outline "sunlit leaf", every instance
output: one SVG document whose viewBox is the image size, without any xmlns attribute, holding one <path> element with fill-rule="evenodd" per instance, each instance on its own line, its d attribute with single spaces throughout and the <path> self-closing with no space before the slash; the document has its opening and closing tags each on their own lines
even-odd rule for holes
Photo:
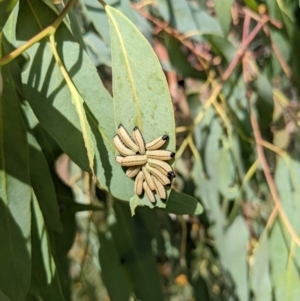
<svg viewBox="0 0 300 301">
<path fill-rule="evenodd" d="M 138 126 L 141 131 L 146 142 L 147 143 L 164 134 L 168 134 L 170 138 L 167 147 L 171 151 L 175 151 L 175 137 L 174 133 L 175 129 L 173 113 L 170 96 L 166 80 L 158 60 L 150 45 L 137 29 L 122 13 L 107 5 L 106 10 L 110 25 L 112 60 L 113 84 L 113 90 L 115 121 L 115 130 L 121 123 L 131 134 L 134 127 Z M 119 168 L 119 170 L 114 176 L 122 186 L 122 194 L 114 195 L 124 200 L 134 196 L 133 181 L 125 177 L 123 169 Z M 137 202 L 151 207 L 149 200 L 144 195 L 144 199 Z M 163 207 L 166 206 L 160 200 L 156 206 Z"/>
</svg>

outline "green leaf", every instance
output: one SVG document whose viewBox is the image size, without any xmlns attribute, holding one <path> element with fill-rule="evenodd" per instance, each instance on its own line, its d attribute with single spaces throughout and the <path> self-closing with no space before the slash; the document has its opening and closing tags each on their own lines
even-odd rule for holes
<svg viewBox="0 0 300 301">
<path fill-rule="evenodd" d="M 215 0 L 214 4 L 216 5 L 214 6 L 217 16 L 222 28 L 224 33 L 226 34 L 229 32 L 231 21 L 231 9 L 234 2 L 234 0 L 225 0 L 227 1 L 219 0 Z"/>
<path fill-rule="evenodd" d="M 256 11 L 258 11 L 258 4 L 256 0 L 244 0 L 246 5 L 247 6 L 253 10 Z"/>
<path fill-rule="evenodd" d="M 287 300 L 291 301 L 296 300 L 296 296 L 299 296 L 299 282 L 298 268 L 300 261 L 300 248 L 294 244 L 284 224 L 278 220 L 276 220 L 270 233 L 269 248 L 271 267 L 271 276 L 275 292 L 276 300 Z M 280 157 L 276 167 L 275 178 L 276 186 L 278 190 L 281 203 L 286 214 L 297 235 L 300 235 L 300 223 L 297 213 L 300 209 L 300 163 L 289 157 Z"/>
<path fill-rule="evenodd" d="M 294 264 L 288 264 L 287 268 L 280 277 L 276 283 L 275 292 L 275 296 L 276 300 L 294 301 L 298 301 L 299 300 L 300 290 L 300 280 L 299 273 L 297 267 L 294 266 Z"/>
<path fill-rule="evenodd" d="M 145 220 L 149 219 L 152 222 L 158 223 L 157 218 L 153 219 L 156 215 L 155 211 L 137 210 L 135 216 L 131 218 L 130 211 L 127 204 L 120 202 L 115 202 L 116 222 L 111 228 L 111 232 L 115 243 L 115 246 L 119 254 L 119 262 L 122 263 L 124 271 L 128 278 L 127 282 L 131 284 L 131 288 L 138 300 L 150 301 L 155 300 L 159 301 L 164 300 L 161 285 L 161 280 L 158 273 L 155 256 L 153 255 L 151 243 L 153 238 L 152 230 L 151 232 L 148 228 L 149 223 Z M 115 281 L 115 287 L 119 284 Z"/>
<path fill-rule="evenodd" d="M 222 264 L 225 268 L 229 272 L 234 284 L 235 289 L 235 293 L 240 301 L 249 301 L 248 275 L 247 256 L 248 252 L 247 249 L 248 247 L 249 231 L 244 220 L 241 216 L 237 216 L 236 218 L 227 230 L 223 238 L 224 240 L 222 245 L 219 250 Z"/>
<path fill-rule="evenodd" d="M 90 169 L 77 112 L 71 100 L 72 97 L 59 68 L 54 60 L 50 45 L 46 39 L 30 47 L 28 53 L 31 58 L 26 69 L 22 74 L 25 96 L 39 121 L 43 126 L 57 142 L 64 152 L 79 166 L 86 171 Z M 117 195 L 119 194 L 113 190 L 119 187 L 118 179 L 113 178 L 114 182 L 112 182 L 113 167 L 120 169 L 115 160 L 115 150 L 112 140 L 115 133 L 113 126 L 113 104 L 110 96 L 103 86 L 95 68 L 87 55 L 73 39 L 67 27 L 62 23 L 55 36 L 57 41 L 59 54 L 64 63 L 77 90 L 84 101 L 84 107 L 92 132 L 94 142 L 98 148 L 95 159 L 95 170 L 96 176 L 102 187 Z M 56 14 L 40 1 L 30 0 L 31 5 L 24 1 L 22 2 L 17 27 L 17 36 L 19 40 L 27 40 L 41 30 L 35 21 L 35 17 L 39 18 L 38 22 L 44 27 L 55 19 Z M 21 24 L 27 20 L 28 29 Z M 34 81 L 37 76 L 39 81 Z"/>
<path fill-rule="evenodd" d="M 172 17 L 170 21 L 172 27 L 177 29 L 181 33 L 189 36 L 190 34 L 192 39 L 199 42 L 203 41 L 203 38 L 201 36 L 201 28 L 198 27 L 197 20 L 195 20 L 195 16 L 193 14 L 191 6 L 189 1 L 172 1 L 170 2 L 168 1 L 170 12 Z"/>
<path fill-rule="evenodd" d="M 86 45 L 87 52 L 94 63 L 97 66 L 104 64 L 105 65 L 111 67 L 111 60 L 110 49 L 105 45 L 103 41 L 99 36 L 92 32 L 87 32 L 84 36 L 84 41 Z"/>
<path fill-rule="evenodd" d="M 0 32 L 1 32 L 6 22 L 18 1 L 16 0 L 2 0 L 4 1 L 0 1 Z"/>
<path fill-rule="evenodd" d="M 268 245 L 268 238 L 267 233 L 265 230 L 259 239 L 259 243 L 254 254 L 254 261 L 250 273 L 251 286 L 253 293 L 255 297 L 255 301 L 272 301 L 272 286 L 270 278 L 269 256 Z M 284 298 L 280 300 L 285 300 Z"/>
<path fill-rule="evenodd" d="M 280 222 L 278 220 L 276 221 L 275 221 L 270 234 L 269 245 L 270 262 L 271 274 L 272 285 L 274 286 L 276 291 L 276 286 L 275 286 L 278 280 L 284 272 L 286 270 L 286 266 L 289 254 L 289 251 L 287 245 L 286 247 L 285 239 Z"/>
<path fill-rule="evenodd" d="M 279 221 L 276 221 L 273 226 L 272 231 L 270 237 L 270 245 L 269 249 L 271 265 L 271 271 L 272 281 L 274 288 L 275 301 L 280 300 L 294 301 L 298 300 L 300 292 L 300 280 L 298 270 L 298 266 L 295 261 L 295 257 L 290 257 L 290 252 L 295 252 L 295 248 L 299 248 L 294 245 L 286 243 L 286 238 L 287 232 L 283 230 L 283 225 L 281 225 Z M 299 260 L 299 254 L 298 257 Z"/>
<path fill-rule="evenodd" d="M 198 9 L 194 11 L 195 19 L 197 21 L 199 30 L 203 36 L 209 43 L 215 53 L 220 56 L 226 59 L 227 63 L 231 62 L 235 54 L 236 50 L 232 43 L 224 36 L 223 31 L 218 21 L 208 13 L 203 10 Z"/>
<path fill-rule="evenodd" d="M 28 121 L 28 132 L 27 134 L 29 146 L 30 176 L 33 189 L 42 211 L 45 221 L 48 230 L 54 230 L 60 232 L 62 231 L 62 226 L 61 226 L 59 210 L 56 195 L 55 189 L 49 169 L 48 164 L 40 146 L 37 141 L 29 124 L 33 122 Z M 23 106 L 23 111 L 27 120 L 33 119 L 35 118 L 28 104 Z"/>
<path fill-rule="evenodd" d="M 45 301 L 56 300 L 61 301 L 65 300 L 62 294 L 56 267 L 52 254 L 51 248 L 46 227 L 40 207 L 35 195 L 33 192 L 32 209 L 32 272 L 30 291 L 33 294 L 37 295 Z"/>
<path fill-rule="evenodd" d="M 14 301 L 22 300 L 26 294 L 29 287 L 31 270 L 30 257 L 31 259 L 30 236 L 30 221 L 31 217 L 30 210 L 31 192 L 29 174 L 29 161 L 28 146 L 26 136 L 26 130 L 22 118 L 18 104 L 19 100 L 13 86 L 10 75 L 8 71 L 8 66 L 4 66 L 1 70 L 0 80 L 3 82 L 3 89 L 0 95 L 0 219 L 1 223 L 0 232 L 0 290 L 6 295 Z"/>
<path fill-rule="evenodd" d="M 166 208 L 161 209 L 165 212 L 181 215 L 188 214 L 200 215 L 203 211 L 203 208 L 201 204 L 200 204 L 198 200 L 191 196 L 183 193 L 177 192 L 176 191 L 172 189 L 169 198 Z"/>
<path fill-rule="evenodd" d="M 181 43 L 173 37 L 171 35 L 165 34 L 165 45 L 168 51 L 170 61 L 171 61 L 172 66 L 176 71 L 176 72 L 184 77 L 191 77 L 201 79 L 206 79 L 206 76 L 204 71 L 200 71 L 195 69 L 188 60 L 187 57 L 186 52 L 185 54 L 182 50 Z"/>
<path fill-rule="evenodd" d="M 62 149 L 84 170 L 89 171 L 89 165 L 82 134 L 78 115 L 74 106 L 71 101 L 72 96 L 54 59 L 49 43 L 45 39 L 35 44 L 27 51 L 31 59 L 28 63 L 27 69 L 22 73 L 22 80 L 24 87 L 25 96 L 38 119 L 45 128 L 57 141 Z M 46 26 L 54 20 L 56 15 L 41 1 L 30 0 L 20 2 L 20 7 L 17 26 L 17 39 L 22 41 L 27 40 L 42 30 L 38 24 Z M 77 61 L 71 53 L 74 63 Z M 60 35 L 56 36 L 58 44 Z M 22 25 L 27 22 L 26 28 Z M 62 23 L 60 27 L 65 27 Z M 35 81 L 36 76 L 39 80 Z"/>
<path fill-rule="evenodd" d="M 117 250 L 115 244 L 114 239 L 109 233 L 105 234 L 100 232 L 99 236 L 100 244 L 101 244 L 99 252 L 99 259 L 101 267 L 102 275 L 103 280 L 108 291 L 111 299 L 113 300 L 128 301 L 130 297 L 131 293 L 131 288 L 129 283 L 128 283 L 125 271 L 123 267 L 123 263 Z"/>
<path fill-rule="evenodd" d="M 96 30 L 102 38 L 107 47 L 109 45 L 110 41 L 109 26 L 107 18 L 105 11 L 103 7 L 99 2 L 91 0 L 80 0 L 84 5 L 88 17 L 94 26 Z M 132 22 L 137 23 L 136 17 L 130 5 L 130 1 L 126 0 L 109 0 L 104 2 L 108 3 L 107 4 L 112 6 L 126 15 Z"/>
<path fill-rule="evenodd" d="M 65 300 L 71 300 L 71 294 L 70 290 L 71 280 L 69 275 L 70 267 L 70 261 L 67 255 L 71 248 L 74 243 L 76 232 L 76 228 L 75 213 L 71 210 L 69 210 L 69 206 L 64 203 L 75 201 L 72 198 L 72 192 L 70 188 L 66 186 L 57 178 L 56 181 L 56 187 L 59 186 L 59 189 L 63 195 L 57 195 L 58 200 L 60 205 L 61 217 L 61 221 L 63 229 L 63 233 L 49 233 L 50 237 L 51 246 L 53 251 L 53 255 L 55 259 L 61 287 Z"/>
<path fill-rule="evenodd" d="M 3 301 L 13 301 L 10 299 L 0 291 L 0 300 Z"/>
<path fill-rule="evenodd" d="M 166 80 L 158 60 L 150 45 L 133 24 L 121 13 L 110 6 L 106 5 L 105 9 L 109 20 L 111 40 L 113 83 L 113 89 L 115 120 L 115 133 L 119 124 L 123 124 L 130 134 L 134 127 L 138 126 L 142 133 L 146 143 L 164 134 L 168 134 L 170 138 L 167 147 L 171 151 L 175 151 L 175 127 L 173 110 Z M 123 170 L 119 166 L 119 170 L 114 173 L 114 178 L 118 184 L 115 191 L 119 189 L 115 196 L 120 199 L 128 200 L 134 195 L 133 190 L 134 182 L 126 177 Z M 151 206 L 145 195 L 144 199 L 139 202 Z M 166 206 L 162 202 L 158 202 L 157 206 L 162 207 Z"/>
<path fill-rule="evenodd" d="M 212 234 L 216 240 L 218 249 L 222 247 L 225 223 L 225 217 L 219 204 L 219 194 L 217 185 L 218 181 L 218 166 L 217 166 L 219 150 L 219 143 L 222 132 L 221 126 L 216 119 L 212 119 L 213 115 L 211 115 L 208 126 L 210 127 L 210 131 L 205 143 L 204 156 L 205 170 L 200 157 L 200 155 L 195 158 L 192 174 L 195 186 L 195 196 L 200 198 L 205 210 L 207 216 L 212 226 L 211 227 Z"/>
<path fill-rule="evenodd" d="M 300 222 L 296 214 L 297 211 L 300 210 L 300 163 L 290 157 L 280 157 L 277 164 L 275 176 L 276 185 L 278 189 L 280 200 L 287 215 L 290 221 L 297 233 L 300 233 Z"/>
<path fill-rule="evenodd" d="M 224 148 L 219 152 L 218 159 L 218 187 L 220 192 L 224 197 L 227 200 L 232 199 L 236 197 L 238 191 L 238 187 L 234 184 L 235 177 L 234 162 L 231 155 L 230 151 Z"/>
<path fill-rule="evenodd" d="M 195 9 L 193 13 L 194 13 L 194 17 L 198 25 L 201 34 L 205 36 L 206 35 L 210 35 L 214 36 L 223 37 L 223 32 L 221 27 L 217 19 L 213 17 L 206 11 L 202 9 Z"/>
</svg>

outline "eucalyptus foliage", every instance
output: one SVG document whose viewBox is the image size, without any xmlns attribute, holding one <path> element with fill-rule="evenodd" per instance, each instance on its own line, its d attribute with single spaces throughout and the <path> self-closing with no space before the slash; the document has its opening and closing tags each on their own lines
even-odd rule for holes
<svg viewBox="0 0 300 301">
<path fill-rule="evenodd" d="M 298 301 L 300 294 L 300 222 L 299 110 L 298 105 L 300 78 L 300 12 L 297 1 L 265 0 L 168 1 L 86 0 L 58 2 L 46 0 L 0 1 L 0 300 L 11 301 L 51 300 L 178 301 L 183 300 Z M 139 197 L 134 194 L 134 183 L 114 159 L 118 153 L 112 141 L 120 123 L 130 132 L 137 125 L 147 142 L 163 135 L 170 136 L 166 148 L 177 153 L 172 165 L 177 175 L 167 193 L 167 202 L 150 203 L 146 196 Z"/>
</svg>

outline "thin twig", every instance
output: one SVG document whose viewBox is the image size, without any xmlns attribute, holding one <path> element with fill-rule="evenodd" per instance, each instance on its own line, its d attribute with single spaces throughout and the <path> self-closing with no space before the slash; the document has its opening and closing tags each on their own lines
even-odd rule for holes
<svg viewBox="0 0 300 301">
<path fill-rule="evenodd" d="M 253 40 L 262 28 L 266 21 L 262 22 L 259 22 L 251 32 L 242 43 L 235 55 L 235 56 L 228 67 L 224 73 L 222 77 L 222 81 L 225 82 L 230 76 L 237 65 L 244 54 L 246 50 L 249 45 Z"/>
<path fill-rule="evenodd" d="M 51 35 L 54 35 L 57 29 L 61 23 L 68 12 L 72 7 L 76 1 L 77 0 L 70 0 L 52 24 L 48 26 L 36 35 L 30 39 L 24 44 L 10 53 L 0 59 L 0 67 L 7 64 L 24 52 L 36 43 L 43 39 L 44 38 Z"/>
<path fill-rule="evenodd" d="M 263 18 L 259 15 L 257 14 L 253 11 L 246 7 L 243 7 L 237 6 L 237 10 L 240 15 L 248 15 L 253 19 L 259 22 L 263 20 L 270 23 L 271 24 L 275 27 L 279 29 L 283 28 L 282 27 L 282 23 L 277 20 L 273 19 L 266 15 L 263 16 Z"/>
<path fill-rule="evenodd" d="M 202 51 L 195 47 L 191 41 L 187 39 L 187 37 L 176 30 L 168 26 L 168 23 L 160 20 L 154 17 L 143 9 L 137 9 L 140 8 L 136 5 L 132 3 L 132 7 L 139 11 L 143 16 L 161 29 L 163 30 L 175 38 L 188 48 L 191 52 L 195 54 L 196 56 L 201 58 L 208 62 L 212 60 L 212 56 L 209 52 Z"/>
<path fill-rule="evenodd" d="M 269 187 L 275 206 L 277 209 L 281 218 L 292 238 L 296 244 L 300 247 L 300 240 L 298 236 L 290 222 L 281 204 L 277 190 L 268 165 L 264 152 L 262 144 L 263 139 L 262 138 L 257 119 L 252 111 L 250 113 L 250 118 L 255 139 L 256 143 L 257 151 L 259 159 L 262 165 L 263 171 Z"/>
</svg>

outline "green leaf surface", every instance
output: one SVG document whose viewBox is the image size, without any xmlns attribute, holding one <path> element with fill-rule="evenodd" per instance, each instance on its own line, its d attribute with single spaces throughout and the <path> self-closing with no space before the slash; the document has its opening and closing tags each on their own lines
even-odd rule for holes
<svg viewBox="0 0 300 301">
<path fill-rule="evenodd" d="M 4 53 L 8 54 L 13 51 L 17 48 L 16 31 L 15 32 L 16 27 L 19 8 L 19 2 L 15 6 L 8 19 L 3 29 L 2 36 L 2 41 L 3 49 Z M 8 64 L 9 71 L 11 75 L 11 77 L 16 89 L 21 97 L 23 97 L 23 89 L 21 80 L 20 75 L 22 66 L 25 61 L 22 56 L 18 56 Z"/>
<path fill-rule="evenodd" d="M 158 301 L 164 300 L 162 293 L 161 280 L 158 273 L 155 256 L 152 251 L 151 242 L 153 238 L 152 231 L 148 229 L 149 222 L 145 221 L 148 219 L 153 223 L 153 218 L 156 214 L 155 211 L 137 210 L 135 216 L 131 218 L 129 206 L 121 202 L 115 202 L 114 210 L 115 208 L 117 222 L 111 227 L 111 231 L 115 244 L 116 249 L 119 254 L 119 259 L 128 278 L 131 288 L 138 300 L 151 301 L 155 300 Z M 118 285 L 115 281 L 115 286 Z M 156 223 L 158 222 L 156 218 Z"/>
<path fill-rule="evenodd" d="M 216 5 L 214 6 L 217 16 L 218 19 L 220 23 L 224 33 L 226 34 L 229 32 L 231 21 L 231 9 L 234 2 L 234 0 L 225 0 L 227 1 L 221 0 L 215 0 L 214 4 Z"/>
<path fill-rule="evenodd" d="M 58 67 L 55 62 L 49 43 L 45 39 L 38 43 L 34 44 L 28 51 L 30 58 L 27 68 L 22 75 L 25 96 L 38 119 L 45 128 L 56 140 L 64 151 L 78 164 L 85 170 L 89 170 L 89 166 L 80 126 L 79 118 L 71 99 L 72 97 L 68 88 Z M 30 0 L 21 2 L 17 26 L 17 39 L 20 41 L 25 41 L 38 33 L 41 29 L 39 23 L 44 27 L 53 21 L 56 15 L 41 1 Z M 63 34 L 58 34 L 55 39 L 59 42 L 60 38 Z M 74 63 L 78 61 L 78 57 L 75 59 L 71 53 Z M 27 22 L 28 27 L 24 27 L 22 22 Z M 65 36 L 66 44 L 70 37 Z M 60 27 L 64 28 L 63 23 Z M 39 80 L 35 81 L 36 76 Z"/>
<path fill-rule="evenodd" d="M 28 133 L 29 150 L 30 158 L 30 177 L 33 189 L 35 193 L 41 208 L 46 224 L 48 228 L 60 232 L 62 229 L 60 219 L 59 210 L 55 190 L 47 162 L 42 152 L 41 148 L 37 142 L 34 136 Z"/>
<path fill-rule="evenodd" d="M 297 268 L 292 264 L 289 264 L 287 268 L 280 277 L 276 283 L 275 294 L 275 296 L 276 300 L 295 301 L 299 300 L 300 292 L 300 281 L 299 272 Z"/>
<path fill-rule="evenodd" d="M 294 301 L 299 295 L 300 280 L 298 273 L 298 269 L 300 261 L 300 248 L 293 243 L 289 234 L 281 221 L 277 220 L 274 224 L 270 235 L 269 252 L 270 256 L 272 281 L 275 292 L 276 300 L 285 300 Z M 300 209 L 300 163 L 289 157 L 286 158 L 280 157 L 277 164 L 275 175 L 275 180 L 282 206 L 291 224 L 298 235 L 300 234 L 300 222 L 297 214 Z"/>
<path fill-rule="evenodd" d="M 223 37 L 223 31 L 218 21 L 218 20 L 213 17 L 206 11 L 202 9 L 195 9 L 193 12 L 195 20 L 196 20 L 198 26 L 197 26 L 199 30 L 199 34 L 204 35 L 210 35 L 219 37 Z"/>
<path fill-rule="evenodd" d="M 268 238 L 267 233 L 268 232 L 264 231 L 259 240 L 259 244 L 255 252 L 254 257 L 254 262 L 251 268 L 250 274 L 251 288 L 255 297 L 255 301 L 272 301 L 272 286 L 270 278 L 270 271 L 268 243 Z"/>
<path fill-rule="evenodd" d="M 220 151 L 220 152 L 218 156 L 218 187 L 220 192 L 224 197 L 226 200 L 232 199 L 236 197 L 238 190 L 238 186 L 234 185 L 235 175 L 234 164 L 230 151 L 224 148 Z"/>
<path fill-rule="evenodd" d="M 109 293 L 111 300 L 128 301 L 130 297 L 131 293 L 131 288 L 129 283 L 128 283 L 125 270 L 119 254 L 116 248 L 114 240 L 110 233 L 104 234 L 102 232 L 99 236 L 100 244 L 101 244 L 99 252 L 99 259 L 101 267 L 102 275 L 103 280 Z"/>
<path fill-rule="evenodd" d="M 171 213 L 180 215 L 189 214 L 199 215 L 203 212 L 203 208 L 202 206 L 197 199 L 189 195 L 182 193 L 174 191 L 172 188 L 166 208 L 162 208 L 163 211 L 167 213 Z"/>
<path fill-rule="evenodd" d="M 211 115 L 209 121 L 207 121 L 210 128 L 210 133 L 205 141 L 204 147 L 204 158 L 205 166 L 203 166 L 200 156 L 195 158 L 192 175 L 196 189 L 195 190 L 195 196 L 200 198 L 205 210 L 207 216 L 212 226 L 211 228 L 212 234 L 216 240 L 217 246 L 218 248 L 222 248 L 223 238 L 223 233 L 225 225 L 225 217 L 219 204 L 219 194 L 217 185 L 218 181 L 218 165 L 219 143 L 222 132 L 221 126 L 216 119 L 212 119 L 214 115 Z"/>
<path fill-rule="evenodd" d="M 24 125 L 18 104 L 19 100 L 13 86 L 8 69 L 8 65 L 1 68 L 0 80 L 3 84 L 2 94 L 0 94 L 0 221 L 2 221 L 0 229 L 0 290 L 6 295 L 14 301 L 22 300 L 26 294 L 29 287 L 31 270 L 30 261 L 31 256 L 30 239 L 30 218 L 31 220 L 30 208 L 31 194 L 29 172 L 29 159 L 28 146 L 26 136 L 26 129 Z"/>
<path fill-rule="evenodd" d="M 241 216 L 237 216 L 236 218 L 227 230 L 223 238 L 224 242 L 220 251 L 222 265 L 226 268 L 229 273 L 234 284 L 235 290 L 238 300 L 243 301 L 248 301 L 250 296 L 249 297 L 248 276 L 247 255 L 248 251 L 247 250 L 249 235 L 249 231 L 244 220 Z"/>
<path fill-rule="evenodd" d="M 300 234 L 300 221 L 298 218 L 297 213 L 300 208 L 300 163 L 294 159 L 290 157 L 280 157 L 279 162 L 278 160 L 275 176 L 276 185 L 278 189 L 280 199 L 284 209 L 290 221 L 298 235 Z"/>
<path fill-rule="evenodd" d="M 28 53 L 31 58 L 27 68 L 22 75 L 25 95 L 36 116 L 42 125 L 58 143 L 62 150 L 68 154 L 72 160 L 84 170 L 89 171 L 89 165 L 77 112 L 71 100 L 72 96 L 58 67 L 54 60 L 49 43 L 44 40 L 29 48 Z M 101 82 L 94 66 L 87 55 L 73 39 L 71 34 L 63 23 L 56 34 L 56 42 L 61 46 L 57 49 L 76 88 L 84 101 L 84 105 L 91 129 L 93 133 L 93 139 L 98 149 L 95 160 L 95 172 L 98 180 L 104 188 L 119 196 L 118 192 L 114 192 L 114 187 L 120 188 L 119 182 L 111 183 L 112 175 L 112 166 L 120 168 L 115 162 L 114 146 L 111 141 L 114 135 L 113 122 L 113 105 L 111 98 Z M 24 1 L 20 10 L 17 29 L 17 36 L 19 40 L 26 40 L 41 30 L 37 22 L 44 27 L 55 19 L 56 14 L 40 1 L 31 0 L 30 5 Z M 21 25 L 26 21 L 31 22 L 28 30 Z M 121 192 L 121 197 L 127 198 L 125 196 Z M 36 82 L 36 77 L 40 79 Z"/>
<path fill-rule="evenodd" d="M 272 282 L 274 289 L 275 300 L 281 300 L 294 301 L 298 300 L 300 291 L 300 281 L 298 269 L 298 266 L 295 261 L 295 256 L 290 257 L 290 251 L 295 252 L 296 245 L 291 244 L 287 245 L 286 240 L 286 235 L 288 235 L 284 229 L 283 231 L 283 225 L 278 221 L 276 221 L 273 226 L 273 228 L 270 237 L 270 245 L 269 249 L 271 265 L 271 272 Z M 299 260 L 299 254 L 298 257 Z"/>
<path fill-rule="evenodd" d="M 32 209 L 32 271 L 33 269 L 31 280 L 30 292 L 40 297 L 45 301 L 55 300 L 60 301 L 65 301 L 61 289 L 58 276 L 57 271 L 52 253 L 48 235 L 46 228 L 40 206 L 33 192 Z"/>
<path fill-rule="evenodd" d="M 194 68 L 188 60 L 187 58 L 187 54 L 182 51 L 181 43 L 173 37 L 169 35 L 165 34 L 165 45 L 168 51 L 169 58 L 172 66 L 176 71 L 176 72 L 184 77 L 191 77 L 201 79 L 206 79 L 205 71 L 201 71 Z"/>
<path fill-rule="evenodd" d="M 2 0 L 4 1 L 0 1 L 0 32 L 1 32 L 6 22 L 14 8 L 18 1 L 16 0 Z"/>
<path fill-rule="evenodd" d="M 38 143 L 29 125 L 35 122 L 31 119 L 36 119 L 31 109 L 28 104 L 23 106 L 23 111 L 27 120 L 28 126 L 28 133 L 27 133 L 29 148 L 30 176 L 30 178 L 34 192 L 41 208 L 45 221 L 48 230 L 54 230 L 60 232 L 62 231 L 62 226 L 61 226 L 59 210 L 56 195 L 55 189 L 47 161 L 42 151 L 41 147 Z"/>
<path fill-rule="evenodd" d="M 109 26 L 106 14 L 104 9 L 102 5 L 98 1 L 88 0 L 81 0 L 82 4 L 83 2 L 88 17 L 94 26 L 96 30 L 102 38 L 106 46 L 109 46 L 110 42 Z M 109 0 L 104 2 L 109 5 L 120 11 L 132 21 L 136 24 L 137 20 L 135 15 L 130 5 L 130 0 Z"/>
<path fill-rule="evenodd" d="M 167 1 L 168 3 L 171 14 L 171 17 L 170 22 L 172 27 L 177 29 L 180 33 L 185 34 L 189 36 L 190 36 L 190 34 L 192 39 L 199 42 L 203 41 L 200 30 L 193 14 L 191 6 L 189 1 Z M 158 6 L 159 10 L 160 6 Z"/>
<path fill-rule="evenodd" d="M 194 11 L 195 19 L 198 23 L 198 27 L 202 35 L 209 43 L 215 53 L 216 54 L 226 59 L 229 64 L 234 57 L 236 50 L 232 43 L 224 36 L 223 31 L 218 21 L 207 12 L 203 10 L 198 9 Z"/>
<path fill-rule="evenodd" d="M 103 41 L 99 36 L 92 32 L 87 32 L 84 36 L 84 41 L 86 45 L 87 52 L 94 63 L 97 66 L 104 64 L 105 65 L 111 67 L 111 60 L 110 49 L 105 45 Z"/>
<path fill-rule="evenodd" d="M 288 259 L 289 251 L 285 243 L 285 239 L 284 234 L 282 230 L 282 227 L 279 221 L 275 221 L 270 234 L 269 243 L 270 264 L 272 285 L 275 287 L 276 284 L 278 280 L 284 272 L 285 271 Z"/>
<path fill-rule="evenodd" d="M 71 280 L 69 274 L 70 269 L 71 265 L 67 254 L 70 250 L 74 242 L 77 228 L 75 218 L 75 213 L 71 211 L 66 203 L 74 202 L 71 189 L 63 184 L 57 177 L 55 180 L 55 186 L 59 188 L 61 194 L 57 196 L 60 205 L 61 217 L 61 221 L 63 229 L 62 233 L 49 233 L 51 245 L 59 277 L 61 287 L 65 300 L 71 300 L 71 294 L 70 290 Z"/>
<path fill-rule="evenodd" d="M 246 6 L 247 6 L 253 10 L 256 11 L 258 10 L 258 2 L 255 0 L 244 0 Z"/>
<path fill-rule="evenodd" d="M 134 127 L 138 126 L 141 131 L 146 143 L 151 141 L 164 134 L 168 134 L 170 138 L 168 142 L 167 149 L 175 152 L 175 129 L 173 109 L 166 80 L 158 60 L 150 45 L 137 29 L 122 13 L 107 5 L 106 10 L 109 21 L 111 38 L 114 107 L 115 117 L 115 133 L 119 124 L 123 124 L 130 134 Z M 114 174 L 114 177 L 122 190 L 116 197 L 123 199 L 130 199 L 133 195 L 133 181 L 125 177 L 123 169 L 119 168 L 119 172 Z M 150 203 L 145 196 L 138 203 L 145 204 L 151 207 Z M 166 206 L 162 202 L 158 202 L 157 206 L 162 207 Z"/>
<path fill-rule="evenodd" d="M 3 301 L 12 301 L 12 300 L 8 298 L 5 294 L 0 291 L 0 300 Z"/>
</svg>

